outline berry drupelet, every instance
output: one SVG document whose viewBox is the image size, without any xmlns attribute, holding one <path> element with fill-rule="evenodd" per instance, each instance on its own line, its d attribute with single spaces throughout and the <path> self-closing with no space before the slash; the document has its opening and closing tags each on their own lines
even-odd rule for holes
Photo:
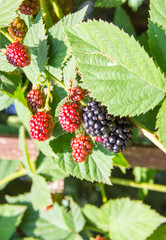
<svg viewBox="0 0 166 240">
<path fill-rule="evenodd" d="M 78 162 L 81 163 L 79 162 L 84 162 L 88 159 L 87 158 L 92 152 L 93 145 L 92 144 L 89 136 L 86 136 L 82 135 L 72 139 L 71 144 L 72 148 L 72 152 L 73 160 Z"/>
<path fill-rule="evenodd" d="M 34 15 L 39 11 L 40 7 L 40 1 L 38 0 L 24 0 L 21 5 L 20 4 L 19 10 L 21 14 L 30 15 Z"/>
<path fill-rule="evenodd" d="M 49 114 L 44 112 L 39 112 L 32 116 L 29 123 L 30 127 L 30 135 L 31 135 L 33 139 L 35 139 L 39 141 L 44 141 L 51 137 L 52 132 L 54 127 L 53 117 Z"/>
<path fill-rule="evenodd" d="M 27 27 L 24 20 L 19 17 L 18 17 L 12 21 L 9 25 L 8 30 L 9 34 L 17 41 L 22 41 L 25 37 L 27 31 Z"/>
<path fill-rule="evenodd" d="M 112 116 L 114 115 L 108 114 L 107 108 L 106 106 L 102 106 L 100 102 L 96 101 L 90 101 L 92 102 L 88 102 L 86 107 L 83 107 L 83 115 L 84 125 L 87 133 L 90 134 L 95 137 L 95 141 L 97 141 L 103 144 L 107 149 L 116 153 L 123 151 L 126 146 L 128 145 L 131 140 L 132 136 L 132 127 L 126 117 L 121 118 Z"/>
<path fill-rule="evenodd" d="M 39 84 L 38 86 L 34 86 L 29 92 L 27 95 L 26 99 L 27 99 L 28 108 L 30 109 L 33 114 L 36 114 L 38 110 L 39 109 L 44 108 L 46 100 L 46 97 L 43 91 L 41 91 Z"/>
<path fill-rule="evenodd" d="M 66 103 L 61 107 L 59 115 L 59 121 L 63 129 L 69 132 L 73 132 L 80 127 L 82 120 L 82 115 L 80 107 L 80 105 L 76 103 Z"/>
<path fill-rule="evenodd" d="M 20 67 L 22 68 L 29 65 L 30 63 L 31 57 L 30 59 L 29 51 L 28 47 L 18 42 L 13 42 L 15 43 L 12 43 L 7 47 L 6 52 L 6 56 L 9 63 L 16 67 Z"/>
</svg>

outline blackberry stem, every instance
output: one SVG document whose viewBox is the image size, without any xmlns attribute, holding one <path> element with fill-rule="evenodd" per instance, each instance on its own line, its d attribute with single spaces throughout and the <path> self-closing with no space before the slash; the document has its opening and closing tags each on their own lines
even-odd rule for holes
<svg viewBox="0 0 166 240">
<path fill-rule="evenodd" d="M 61 8 L 58 3 L 57 0 L 50 0 L 50 4 L 51 3 L 55 13 L 58 18 L 61 19 L 65 16 L 64 15 Z"/>
<path fill-rule="evenodd" d="M 103 203 L 106 203 L 108 199 L 107 198 L 105 188 L 105 186 L 102 182 L 100 185 L 102 198 Z"/>
<path fill-rule="evenodd" d="M 45 0 L 40 0 L 40 3 L 42 7 L 43 17 L 45 20 L 45 21 L 47 28 L 49 28 L 53 25 L 53 21 L 52 21 L 50 13 Z"/>
<path fill-rule="evenodd" d="M 59 80 L 55 77 L 47 70 L 45 70 L 44 73 L 45 73 L 47 77 L 52 79 L 65 89 L 67 92 L 67 88 L 63 82 Z"/>
<path fill-rule="evenodd" d="M 50 81 L 47 81 L 47 94 L 46 103 L 44 108 L 47 110 L 49 110 L 50 109 L 49 104 L 49 100 L 51 99 L 52 101 L 52 96 L 50 90 L 50 83 L 51 85 Z"/>
<path fill-rule="evenodd" d="M 130 118 L 130 120 L 135 127 L 142 132 L 145 137 L 146 137 L 160 149 L 165 153 L 166 153 L 166 150 L 160 142 L 157 137 L 156 134 L 155 134 L 149 130 L 136 120 L 134 118 Z"/>
<path fill-rule="evenodd" d="M 5 29 L 4 29 L 0 29 L 0 31 L 7 39 L 13 43 L 17 41 L 15 40 L 14 39 Z"/>
<path fill-rule="evenodd" d="M 145 182 L 137 183 L 133 181 L 126 179 L 116 178 L 112 178 L 110 179 L 113 184 L 121 185 L 130 187 L 139 188 L 145 188 L 149 190 L 155 191 L 162 192 L 166 193 L 166 186 L 157 184 L 152 184 Z"/>
<path fill-rule="evenodd" d="M 9 175 L 1 180 L 0 181 L 0 187 L 5 184 L 9 182 L 25 175 L 27 175 L 27 173 L 26 168 L 25 170 L 24 168 L 20 170 L 15 172 L 16 173 L 13 173 Z"/>
<path fill-rule="evenodd" d="M 22 89 L 23 92 L 25 92 L 28 87 L 29 83 L 29 79 L 26 79 L 25 83 Z"/>
</svg>

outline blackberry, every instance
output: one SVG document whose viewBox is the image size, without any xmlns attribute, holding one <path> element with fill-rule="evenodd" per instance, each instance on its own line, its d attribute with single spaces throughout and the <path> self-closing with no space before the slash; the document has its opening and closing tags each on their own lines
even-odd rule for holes
<svg viewBox="0 0 166 240">
<path fill-rule="evenodd" d="M 112 116 L 114 115 L 108 114 L 106 106 L 102 106 L 100 102 L 96 101 L 90 101 L 92 102 L 88 102 L 86 107 L 83 107 L 83 118 L 85 129 L 88 134 L 90 134 L 95 137 L 94 139 L 99 142 L 103 144 L 105 148 L 116 153 L 123 151 L 126 146 L 128 145 L 131 140 L 132 136 L 132 127 L 128 120 L 124 116 L 123 118 Z"/>
<path fill-rule="evenodd" d="M 66 103 L 61 107 L 59 115 L 59 121 L 63 129 L 69 132 L 73 132 L 80 127 L 82 120 L 82 115 L 80 107 L 80 105 L 76 103 Z"/>
<path fill-rule="evenodd" d="M 83 119 L 85 127 L 87 133 L 90 134 L 95 137 L 102 137 L 109 132 L 109 129 L 110 125 L 114 119 L 114 117 L 112 117 L 107 113 L 107 109 L 106 107 L 101 105 L 101 103 L 96 101 L 91 101 L 93 102 L 88 102 L 86 107 L 83 107 Z"/>
<path fill-rule="evenodd" d="M 126 117 L 121 118 L 119 117 L 115 117 L 115 121 L 113 123 L 113 127 L 110 127 L 110 130 L 108 134 L 102 137 L 103 138 L 103 142 L 102 143 L 107 149 L 116 153 L 122 152 L 125 148 L 127 146 L 128 146 L 131 141 L 132 135 L 132 127 Z"/>
<path fill-rule="evenodd" d="M 30 15 L 34 15 L 39 11 L 40 7 L 40 1 L 38 0 L 24 0 L 21 5 L 20 4 L 19 10 L 21 14 Z"/>
<path fill-rule="evenodd" d="M 78 101 L 82 100 L 85 96 L 85 94 L 82 88 L 80 87 L 75 87 L 71 89 L 70 97 L 71 97 L 73 101 Z"/>
<path fill-rule="evenodd" d="M 30 135 L 31 135 L 33 139 L 35 139 L 39 141 L 44 141 L 51 137 L 52 132 L 54 127 L 53 117 L 48 113 L 43 112 L 39 112 L 32 116 L 29 122 L 30 128 Z"/>
<path fill-rule="evenodd" d="M 92 154 L 92 148 L 93 148 L 90 137 L 88 136 L 81 135 L 77 137 L 72 139 L 71 144 L 72 148 L 72 152 L 73 160 L 76 161 L 80 163 L 80 162 L 84 162 L 86 161 L 88 156 L 91 154 Z"/>
<path fill-rule="evenodd" d="M 19 17 L 16 18 L 9 24 L 8 31 L 11 36 L 17 41 L 22 41 L 24 38 L 28 29 L 27 28 L 25 21 Z"/>
<path fill-rule="evenodd" d="M 31 58 L 29 54 L 29 51 L 28 47 L 18 42 L 13 42 L 15 43 L 12 43 L 7 47 L 6 52 L 6 57 L 9 63 L 16 67 L 20 67 L 22 68 L 29 65 L 30 64 Z"/>
<path fill-rule="evenodd" d="M 37 85 L 32 88 L 27 95 L 26 99 L 27 99 L 28 108 L 30 109 L 33 114 L 37 113 L 38 109 L 44 108 L 46 99 L 46 97 L 43 91 L 41 91 L 40 86 L 41 85 Z"/>
</svg>

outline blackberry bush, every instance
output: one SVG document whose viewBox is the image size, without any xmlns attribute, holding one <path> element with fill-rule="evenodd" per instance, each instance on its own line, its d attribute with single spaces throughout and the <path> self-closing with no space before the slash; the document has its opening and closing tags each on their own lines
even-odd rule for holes
<svg viewBox="0 0 166 240">
<path fill-rule="evenodd" d="M 29 54 L 29 51 L 28 47 L 18 42 L 13 42 L 15 43 L 12 43 L 7 47 L 6 52 L 6 57 L 9 63 L 16 67 L 20 67 L 22 68 L 29 65 L 30 64 L 31 58 Z"/>
<path fill-rule="evenodd" d="M 36 85 L 38 86 L 34 86 L 28 93 L 26 99 L 27 99 L 27 103 L 29 108 L 33 114 L 37 113 L 37 112 L 39 109 L 44 108 L 46 100 L 46 97 L 43 91 L 41 90 L 40 85 Z"/>
<path fill-rule="evenodd" d="M 143 204 L 138 198 L 144 199 L 150 190 L 166 192 L 166 186 L 158 184 L 153 184 L 154 178 L 160 183 L 157 172 L 166 168 L 160 159 L 164 160 L 164 155 L 155 159 L 153 154 L 162 154 L 153 147 L 144 145 L 151 144 L 146 137 L 166 154 L 166 52 L 165 48 L 166 36 L 166 29 L 165 18 L 166 8 L 164 0 L 150 0 L 150 7 L 147 0 L 141 7 L 142 0 L 120 0 L 116 1 L 96 0 L 91 1 L 75 0 L 0 0 L 1 11 L 0 16 L 0 140 L 0 188 L 2 195 L 0 199 L 0 240 L 18 239 L 67 240 L 71 239 L 110 240 L 139 240 L 164 239 L 165 218 L 158 214 L 148 206 Z M 110 200 L 110 197 L 122 197 L 121 188 L 117 191 L 116 184 L 121 185 L 139 187 L 139 192 L 130 190 L 125 192 L 126 196 L 136 198 L 136 201 L 124 198 Z M 22 153 L 21 162 L 18 157 L 18 145 L 13 149 L 17 137 L 5 137 L 2 133 L 10 134 L 12 128 L 12 133 L 19 134 L 19 142 Z M 11 104 L 15 105 L 17 116 L 7 116 L 6 111 Z M 31 89 L 33 85 L 47 86 L 47 95 L 46 99 L 39 87 Z M 123 151 L 132 139 L 132 125 L 138 129 L 134 131 L 133 146 L 127 148 L 123 155 Z M 142 165 L 146 168 L 137 167 L 127 172 L 124 178 L 122 171 L 134 165 Z M 154 201 L 161 196 L 154 192 L 153 205 L 163 209 L 163 203 L 160 207 Z M 129 9 L 130 5 L 134 11 L 139 7 L 139 13 L 133 14 Z M 157 170 L 147 168 L 152 166 L 151 157 Z M 147 12 L 149 20 L 142 20 Z M 132 171 L 136 181 L 130 180 Z M 9 155 L 18 161 L 9 161 Z M 4 196 L 6 192 L 17 196 Z M 78 202 L 69 197 L 70 192 Z M 76 11 L 72 14 L 68 14 L 72 9 Z M 138 18 L 130 21 L 130 16 Z M 29 133 L 33 139 L 27 138 Z M 88 3 L 89 7 L 82 7 Z M 112 11 L 107 8 L 114 7 Z M 18 178 L 10 184 L 7 183 Z M 21 120 L 22 124 L 18 132 Z M 26 193 L 22 194 L 25 189 Z"/>
<path fill-rule="evenodd" d="M 18 17 L 12 21 L 9 25 L 8 30 L 9 34 L 17 41 L 22 41 L 25 37 L 27 30 L 28 30 L 24 20 L 19 17 Z"/>
</svg>

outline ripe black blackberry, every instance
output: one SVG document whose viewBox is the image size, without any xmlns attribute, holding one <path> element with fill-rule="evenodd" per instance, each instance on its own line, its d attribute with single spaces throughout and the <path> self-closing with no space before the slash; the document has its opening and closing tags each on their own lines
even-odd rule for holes
<svg viewBox="0 0 166 240">
<path fill-rule="evenodd" d="M 103 141 L 102 143 L 107 149 L 116 153 L 123 151 L 123 149 L 127 146 L 131 139 L 132 135 L 132 127 L 127 118 L 114 117 L 113 115 L 109 114 L 108 113 L 107 108 L 106 106 L 102 106 L 100 102 L 96 101 L 91 101 L 93 102 L 88 102 L 86 107 L 83 107 L 83 115 L 84 125 L 87 133 L 92 135 L 93 136 L 98 137 L 102 137 Z"/>
<path fill-rule="evenodd" d="M 102 137 L 103 138 L 103 142 L 102 143 L 106 149 L 107 148 L 110 151 L 117 153 L 122 152 L 130 143 L 133 135 L 132 132 L 132 126 L 126 117 L 121 118 L 119 117 L 115 117 L 115 119 L 113 123 L 112 124 L 113 127 L 112 128 L 110 124 L 110 129 L 109 133 Z"/>
<path fill-rule="evenodd" d="M 109 133 L 110 129 L 110 125 L 115 119 L 115 117 L 109 114 L 108 114 L 106 106 L 102 106 L 100 102 L 96 101 L 91 101 L 93 102 L 88 102 L 86 107 L 83 107 L 83 115 L 84 125 L 87 133 L 93 135 L 91 136 L 99 137 L 103 137 L 104 135 Z"/>
</svg>

